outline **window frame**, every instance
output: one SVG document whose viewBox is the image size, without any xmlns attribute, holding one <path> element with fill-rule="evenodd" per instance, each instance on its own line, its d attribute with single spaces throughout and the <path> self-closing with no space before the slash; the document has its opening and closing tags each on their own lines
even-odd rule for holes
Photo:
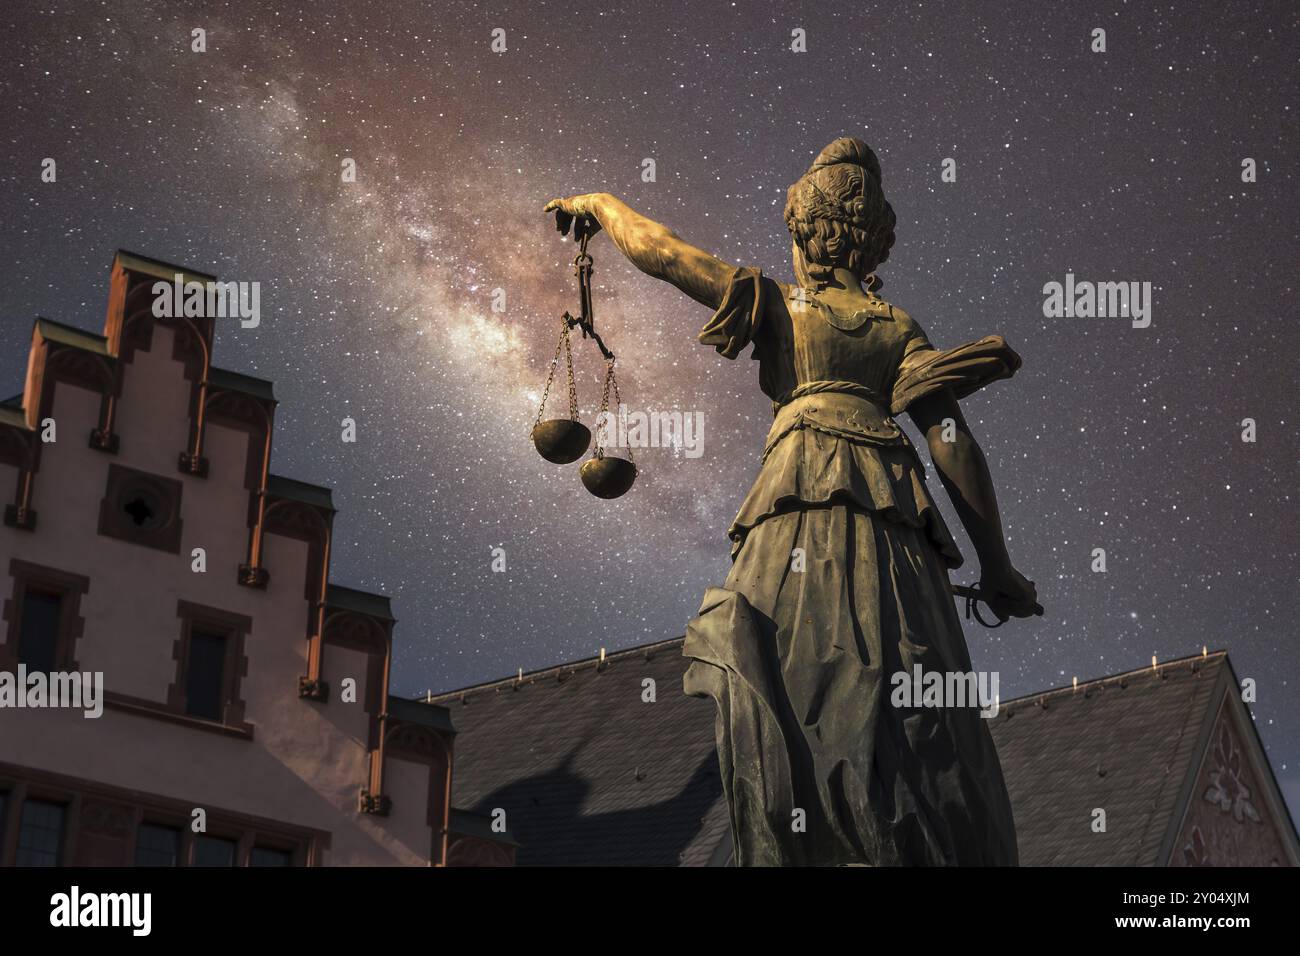
<svg viewBox="0 0 1300 956">
<path fill-rule="evenodd" d="M 28 673 L 36 672 L 49 674 L 65 670 L 59 666 L 64 644 L 61 637 L 64 630 L 63 621 L 65 604 L 67 599 L 66 592 L 54 591 L 43 585 L 31 583 L 23 589 L 20 606 L 17 611 L 18 623 L 18 636 L 16 652 L 18 663 L 26 665 Z M 31 635 L 27 634 L 26 624 L 29 610 L 35 605 L 33 599 L 51 600 L 56 610 L 49 652 L 50 662 L 48 667 L 33 666 L 32 662 L 24 659 L 24 649 L 25 639 Z"/>
<path fill-rule="evenodd" d="M 24 605 L 28 592 L 33 591 L 59 596 L 61 604 L 55 651 L 55 672 L 70 672 L 79 670 L 76 654 L 76 643 L 83 637 L 85 622 L 81 612 L 81 597 L 89 591 L 89 579 L 83 575 L 13 558 L 10 562 L 9 570 L 13 588 L 4 603 L 2 618 L 7 624 L 0 647 L 0 669 L 16 672 L 19 659 Z"/>
<path fill-rule="evenodd" d="M 259 850 L 285 854 L 288 859 L 287 867 L 297 867 L 303 865 L 300 861 L 301 849 L 299 845 L 273 835 L 264 833 L 257 833 L 249 848 L 247 864 L 250 868 L 256 866 L 253 862 L 253 853 Z"/>
<path fill-rule="evenodd" d="M 14 845 L 13 866 L 39 868 L 37 864 L 24 864 L 19 862 L 19 856 L 23 850 L 22 841 L 28 809 L 34 805 L 40 805 L 57 808 L 60 814 L 57 836 L 58 841 L 55 853 L 55 862 L 49 865 L 56 869 L 65 865 L 69 854 L 70 834 L 70 827 L 73 817 L 74 801 L 50 796 L 38 791 L 24 796 L 19 812 Z"/>
<path fill-rule="evenodd" d="M 182 823 L 172 819 L 164 820 L 153 814 L 144 814 L 137 819 L 132 836 L 130 855 L 131 861 L 129 865 L 134 868 L 167 868 L 162 864 L 143 864 L 138 861 L 140 846 L 139 840 L 142 830 L 147 827 L 157 830 L 167 830 L 174 833 L 177 840 L 175 861 L 171 867 L 178 868 L 186 865 L 186 829 Z"/>
<path fill-rule="evenodd" d="M 223 722 L 231 688 L 229 679 L 232 663 L 229 659 L 231 635 L 227 632 L 192 625 L 189 630 L 184 685 L 184 704 L 186 717 Z M 207 662 L 209 658 L 217 670 L 215 675 L 207 673 L 207 669 L 195 663 L 200 660 Z M 213 713 L 208 710 L 210 697 Z M 198 649 L 203 649 L 202 655 L 195 654 Z"/>
<path fill-rule="evenodd" d="M 17 855 L 22 807 L 30 800 L 60 805 L 64 811 L 60 848 L 60 866 L 79 865 L 80 835 L 85 828 L 84 811 L 89 803 L 108 803 L 130 810 L 130 831 L 124 842 L 125 866 L 133 867 L 140 827 L 146 824 L 180 830 L 181 844 L 177 867 L 192 867 L 197 837 L 204 835 L 231 840 L 236 846 L 234 867 L 250 867 L 253 846 L 289 852 L 292 867 L 319 866 L 332 841 L 329 831 L 207 806 L 206 833 L 197 835 L 192 829 L 192 812 L 198 804 L 54 773 L 0 762 L 0 793 L 6 794 L 4 818 L 0 818 L 0 867 L 14 867 Z"/>
<path fill-rule="evenodd" d="M 231 859 L 230 868 L 237 868 L 248 865 L 244 859 L 246 855 L 243 851 L 243 841 L 239 832 L 229 831 L 219 825 L 216 829 L 209 827 L 205 832 L 193 834 L 192 847 L 186 866 L 193 868 L 216 868 L 214 867 L 201 867 L 197 862 L 200 842 L 206 839 L 212 841 L 218 841 L 230 844 L 231 848 Z"/>
<path fill-rule="evenodd" d="M 169 710 L 189 721 L 235 729 L 251 735 L 253 727 L 244 720 L 246 703 L 241 696 L 243 678 L 247 676 L 248 662 L 245 650 L 246 639 L 252 628 L 252 618 L 180 599 L 176 612 L 181 621 L 181 631 L 173 645 L 173 655 L 177 665 L 174 680 L 168 689 L 166 705 Z M 221 719 L 215 720 L 189 713 L 187 698 L 191 639 L 195 631 L 219 635 L 225 639 L 221 699 Z"/>
</svg>

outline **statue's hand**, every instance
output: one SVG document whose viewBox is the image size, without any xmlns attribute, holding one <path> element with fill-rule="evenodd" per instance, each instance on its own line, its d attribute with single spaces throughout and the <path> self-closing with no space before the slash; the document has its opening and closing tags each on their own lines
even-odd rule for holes
<svg viewBox="0 0 1300 956">
<path fill-rule="evenodd" d="M 574 239 L 590 238 L 602 229 L 597 214 L 598 200 L 601 194 L 584 194 L 561 199 L 551 199 L 544 208 L 545 213 L 555 212 L 557 230 L 563 235 L 568 235 L 571 224 L 578 223 L 574 228 Z"/>
<path fill-rule="evenodd" d="M 984 600 L 1001 622 L 1010 617 L 1026 617 L 1043 614 L 1043 608 L 1037 602 L 1035 585 L 1009 564 L 1004 569 L 983 569 L 979 587 L 985 596 Z"/>
</svg>

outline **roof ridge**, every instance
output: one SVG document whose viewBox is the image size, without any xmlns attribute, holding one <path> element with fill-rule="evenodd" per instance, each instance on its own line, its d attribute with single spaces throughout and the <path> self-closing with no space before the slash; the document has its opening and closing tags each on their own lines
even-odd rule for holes
<svg viewBox="0 0 1300 956">
<path fill-rule="evenodd" d="M 184 276 L 216 281 L 219 277 L 214 273 L 209 273 L 193 267 L 167 261 L 119 247 L 116 251 L 114 258 L 115 265 L 121 263 L 124 269 L 150 275 L 170 282 L 177 273 Z"/>
<path fill-rule="evenodd" d="M 1160 673 L 1168 669 L 1201 662 L 1208 663 L 1227 659 L 1228 651 L 1224 649 L 1169 660 L 1163 663 L 1158 663 L 1082 681 L 1076 687 L 1073 683 L 1032 693 L 1003 702 L 1000 706 L 1004 709 L 1014 704 L 1022 704 L 1055 695 L 1068 694 L 1072 695 L 1083 689 L 1118 682 L 1135 677 Z"/>
<path fill-rule="evenodd" d="M 224 388 L 232 388 L 248 394 L 275 402 L 274 393 L 274 384 L 272 380 L 249 374 L 245 372 L 210 364 L 208 371 L 209 383 Z"/>
<path fill-rule="evenodd" d="M 327 606 L 338 607 L 366 614 L 396 623 L 392 613 L 390 595 L 380 592 L 372 591 L 328 581 L 325 600 Z"/>
<path fill-rule="evenodd" d="M 79 349 L 110 358 L 117 358 L 109 352 L 108 341 L 103 334 L 92 332 L 71 324 L 37 315 L 33 324 L 34 331 L 48 341 Z"/>
<path fill-rule="evenodd" d="M 662 650 L 670 645 L 683 643 L 685 635 L 657 642 L 632 647 L 596 656 L 551 666 L 519 675 L 492 680 L 430 695 L 421 695 L 415 698 L 418 702 L 435 704 L 503 686 L 517 686 L 523 683 L 535 683 L 540 679 L 566 672 L 571 673 L 581 670 L 599 669 L 615 660 Z"/>
<path fill-rule="evenodd" d="M 273 473 L 268 473 L 268 478 L 274 479 L 326 491 L 332 491 L 331 487 L 280 474 L 271 472 Z"/>
<path fill-rule="evenodd" d="M 106 336 L 101 333 L 94 332 L 73 324 L 41 315 L 37 315 L 34 322 L 41 323 L 45 323 L 89 337 L 97 339 L 102 341 L 106 341 Z"/>
<path fill-rule="evenodd" d="M 269 494 L 298 501 L 336 513 L 332 496 L 333 489 L 327 486 L 320 485 L 283 475 L 268 472 L 266 485 L 266 489 Z"/>
<path fill-rule="evenodd" d="M 1114 674 L 1108 674 L 1080 682 L 1077 687 L 1073 684 L 1037 691 L 1002 702 L 1002 708 L 1037 700 L 1054 695 L 1067 693 L 1074 694 L 1080 689 L 1112 683 L 1136 676 L 1202 661 L 1208 662 L 1227 658 L 1227 650 L 1223 649 L 1170 660 L 1153 666 L 1149 665 Z M 572 672 L 600 666 L 602 658 L 598 655 L 539 669 L 511 677 L 498 678 L 430 695 L 421 695 L 415 698 L 421 702 L 436 703 L 503 686 L 514 686 L 525 682 L 534 683 L 539 679 L 566 672 Z M 604 663 L 632 655 L 659 650 L 669 645 L 684 642 L 684 635 L 666 640 L 619 650 L 604 656 Z"/>
</svg>

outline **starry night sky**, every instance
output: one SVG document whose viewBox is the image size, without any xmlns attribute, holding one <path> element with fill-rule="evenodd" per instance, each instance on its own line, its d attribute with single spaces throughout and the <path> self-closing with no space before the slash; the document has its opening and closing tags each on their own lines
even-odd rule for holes
<svg viewBox="0 0 1300 956">
<path fill-rule="evenodd" d="M 1226 646 L 1240 676 L 1258 680 L 1257 724 L 1293 806 L 1300 803 L 1300 667 L 1297 662 L 1297 373 L 1296 6 L 1276 4 L 823 3 L 185 3 L 141 1 L 12 3 L 0 10 L 2 326 L 0 379 L 20 391 L 31 319 L 37 314 L 100 331 L 112 254 L 119 247 L 262 286 L 262 327 L 219 326 L 215 364 L 274 380 L 279 400 L 273 471 L 335 488 L 334 581 L 390 593 L 398 617 L 395 692 L 440 690 L 682 634 L 705 589 L 727 573 L 726 528 L 756 472 L 771 409 L 749 358 L 728 362 L 694 340 L 709 311 L 627 265 L 604 236 L 594 242 L 597 324 L 620 356 L 620 384 L 631 407 L 704 412 L 704 456 L 694 460 L 647 448 L 634 491 L 615 503 L 589 497 L 575 471 L 541 462 L 527 440 L 562 310 L 576 308 L 572 253 L 540 208 L 551 197 L 606 190 L 721 258 L 791 280 L 784 192 L 830 139 L 859 135 L 876 149 L 899 224 L 882 294 L 914 315 L 940 348 L 1001 332 L 1025 359 L 1020 374 L 962 402 L 994 472 L 1014 563 L 1036 583 L 1046 618 L 967 632 L 976 668 L 1001 671 L 1001 699 Z M 1044 319 L 1042 286 L 1067 274 L 1154 284 L 1153 324 L 1143 331 L 1122 318 Z M 577 349 L 580 402 L 589 421 L 599 397 L 599 355 L 589 342 Z M 965 537 L 959 583 L 979 577 Z M 42 158 L 57 158 L 58 183 L 40 182 Z M 190 52 L 191 28 L 207 29 L 208 52 Z M 1089 51 L 1092 28 L 1106 29 L 1108 53 Z M 357 444 L 339 441 L 344 416 L 357 420 Z M 808 53 L 789 51 L 794 27 L 807 30 Z M 343 157 L 357 160 L 357 183 L 340 182 Z M 1089 570 L 1096 547 L 1107 549 L 1107 574 Z M 1257 161 L 1258 182 L 1241 182 L 1243 158 Z M 1258 442 L 1240 440 L 1245 417 L 1258 421 Z M 957 182 L 940 182 L 941 162 L 957 160 Z M 507 572 L 491 573 L 494 547 L 506 549 Z M 657 182 L 641 181 L 642 159 L 656 160 Z M 505 289 L 507 312 L 491 311 L 492 289 Z M 506 30 L 506 53 L 489 48 L 496 27 Z M 961 528 L 932 476 L 954 534 Z"/>
</svg>

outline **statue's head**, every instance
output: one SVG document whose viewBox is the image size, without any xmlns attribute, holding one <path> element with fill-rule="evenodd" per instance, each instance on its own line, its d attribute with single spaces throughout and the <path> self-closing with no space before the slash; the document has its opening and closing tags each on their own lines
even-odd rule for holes
<svg viewBox="0 0 1300 956">
<path fill-rule="evenodd" d="M 895 214 L 882 193 L 880 164 L 874 152 L 860 139 L 842 137 L 822 150 L 806 173 L 789 188 L 784 217 L 793 241 L 796 275 L 800 282 L 828 282 L 835 268 L 848 269 L 862 282 L 886 259 L 895 241 Z"/>
</svg>

